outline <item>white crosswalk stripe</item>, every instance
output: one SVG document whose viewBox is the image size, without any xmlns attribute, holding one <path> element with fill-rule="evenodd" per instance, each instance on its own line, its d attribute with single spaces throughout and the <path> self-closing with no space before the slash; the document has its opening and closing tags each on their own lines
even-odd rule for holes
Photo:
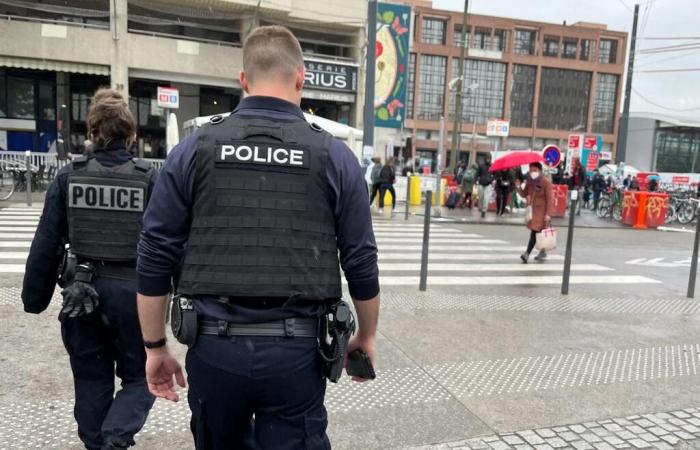
<svg viewBox="0 0 700 450">
<path fill-rule="evenodd" d="M 17 207 L 12 207 L 0 209 L 0 276 L 3 274 L 20 274 L 24 273 L 27 256 L 41 215 L 43 205 L 39 205 L 31 208 Z"/>
</svg>

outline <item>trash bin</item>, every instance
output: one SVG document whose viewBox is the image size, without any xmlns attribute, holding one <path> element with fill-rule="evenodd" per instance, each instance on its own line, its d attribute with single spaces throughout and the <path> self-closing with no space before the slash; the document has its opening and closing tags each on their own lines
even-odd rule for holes
<svg viewBox="0 0 700 450">
<path fill-rule="evenodd" d="M 568 192 L 568 185 L 553 185 L 553 211 L 552 217 L 564 217 L 566 213 L 567 206 Z"/>
<path fill-rule="evenodd" d="M 669 203 L 669 195 L 665 193 L 654 193 L 650 192 L 647 193 L 646 214 L 646 223 L 647 227 L 656 228 L 665 224 L 666 217 Z"/>
<path fill-rule="evenodd" d="M 622 214 L 621 220 L 624 225 L 633 226 L 636 224 L 638 214 L 639 202 L 639 192 L 635 191 L 628 191 L 624 193 L 623 201 Z"/>
</svg>

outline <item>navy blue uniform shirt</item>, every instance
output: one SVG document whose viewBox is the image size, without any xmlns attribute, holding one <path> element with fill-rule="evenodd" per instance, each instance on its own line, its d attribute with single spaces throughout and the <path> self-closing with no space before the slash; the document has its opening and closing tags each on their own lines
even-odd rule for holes
<svg viewBox="0 0 700 450">
<path fill-rule="evenodd" d="M 190 228 L 194 199 L 195 157 L 198 132 L 182 140 L 169 154 L 144 217 L 144 224 L 138 250 L 139 293 L 150 296 L 164 295 L 169 291 L 172 279 L 183 259 Z M 377 250 L 372 227 L 366 182 L 357 159 L 349 148 L 339 140 L 333 139 L 329 152 L 327 169 L 328 187 L 335 217 L 337 238 L 341 266 L 346 276 L 351 297 L 357 300 L 368 300 L 379 294 Z M 271 299 L 267 301 L 243 299 L 225 303 L 212 298 L 200 297 L 195 304 L 199 313 L 208 317 L 242 323 L 262 322 L 292 317 L 315 317 L 324 313 L 324 307 L 317 303 L 297 302 L 281 308 L 284 299 Z M 243 99 L 232 114 L 243 113 L 248 116 L 287 120 L 305 120 L 301 109 L 292 103 L 272 97 L 252 96 Z"/>
<path fill-rule="evenodd" d="M 46 194 L 43 211 L 31 247 L 26 266 L 22 295 L 24 310 L 31 313 L 40 313 L 48 307 L 58 279 L 58 268 L 62 259 L 64 245 L 67 241 L 68 235 L 68 227 L 66 205 L 66 196 L 68 175 L 73 172 L 72 164 L 68 164 L 58 171 L 56 177 L 50 185 Z M 134 158 L 125 148 L 123 141 L 117 141 L 106 147 L 94 150 L 95 157 L 99 163 L 106 167 L 111 167 L 123 164 Z M 154 169 L 148 190 L 152 192 L 159 173 Z"/>
</svg>

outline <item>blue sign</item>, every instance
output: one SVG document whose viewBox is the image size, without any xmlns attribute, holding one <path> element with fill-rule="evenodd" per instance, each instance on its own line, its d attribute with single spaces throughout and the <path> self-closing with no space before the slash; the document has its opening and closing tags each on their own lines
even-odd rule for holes
<svg viewBox="0 0 700 450">
<path fill-rule="evenodd" d="M 543 150 L 543 157 L 546 163 L 551 167 L 556 167 L 560 164 L 561 160 L 561 152 L 559 148 L 555 145 L 547 145 Z"/>
</svg>

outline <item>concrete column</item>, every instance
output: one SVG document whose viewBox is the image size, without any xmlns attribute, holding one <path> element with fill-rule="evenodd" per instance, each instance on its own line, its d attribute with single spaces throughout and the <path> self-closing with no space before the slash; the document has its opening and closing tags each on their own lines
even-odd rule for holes
<svg viewBox="0 0 700 450">
<path fill-rule="evenodd" d="M 538 64 L 536 71 L 536 77 L 534 89 L 532 120 L 531 127 L 532 131 L 531 140 L 531 148 L 534 149 L 535 140 L 536 136 L 536 131 L 538 127 L 538 113 L 539 109 L 540 93 L 542 73 L 542 66 Z"/>
<path fill-rule="evenodd" d="M 127 35 L 128 18 L 127 11 L 128 11 L 127 0 L 110 0 L 110 29 L 112 36 L 112 43 L 110 59 L 110 65 L 111 87 L 121 92 L 128 98 L 129 92 L 129 79 Z"/>
<path fill-rule="evenodd" d="M 594 111 L 595 105 L 595 101 L 597 93 L 597 86 L 598 72 L 593 71 L 591 75 L 591 83 L 589 91 L 588 107 L 588 111 L 586 131 L 589 133 L 594 133 L 593 126 Z"/>
</svg>

